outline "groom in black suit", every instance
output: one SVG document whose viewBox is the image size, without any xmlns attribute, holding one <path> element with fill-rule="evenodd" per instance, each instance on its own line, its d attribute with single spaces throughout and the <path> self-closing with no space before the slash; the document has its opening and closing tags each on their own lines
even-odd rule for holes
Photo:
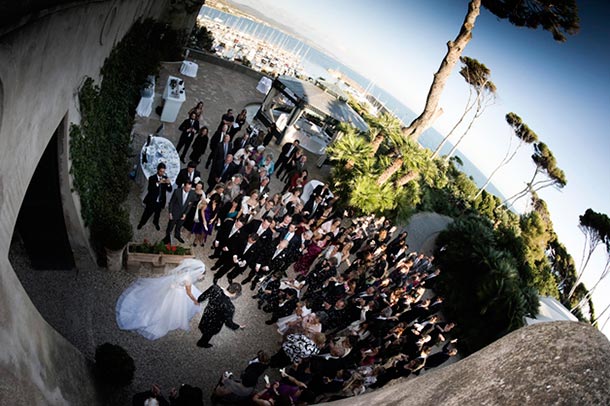
<svg viewBox="0 0 610 406">
<path fill-rule="evenodd" d="M 187 213 L 191 207 L 197 200 L 195 192 L 191 189 L 192 185 L 190 181 L 186 181 L 181 188 L 176 190 L 172 195 L 168 206 L 169 214 L 169 218 L 164 241 L 166 243 L 170 243 L 172 230 L 174 231 L 174 236 L 180 243 L 184 243 L 184 240 L 180 237 L 181 228 Z"/>
<path fill-rule="evenodd" d="M 201 303 L 206 300 L 209 300 L 198 327 L 202 334 L 201 339 L 197 342 L 197 346 L 204 348 L 209 348 L 213 346 L 208 341 L 221 330 L 223 325 L 225 325 L 234 331 L 245 327 L 234 322 L 233 319 L 235 308 L 232 301 L 241 295 L 241 285 L 237 283 L 231 283 L 225 291 L 217 285 L 213 285 L 200 295 L 197 301 Z"/>
</svg>

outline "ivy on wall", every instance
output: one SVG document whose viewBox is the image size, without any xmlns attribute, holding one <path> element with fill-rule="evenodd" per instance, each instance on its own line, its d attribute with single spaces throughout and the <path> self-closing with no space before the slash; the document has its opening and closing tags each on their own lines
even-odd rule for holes
<svg viewBox="0 0 610 406">
<path fill-rule="evenodd" d="M 133 236 L 128 211 L 124 204 L 129 191 L 130 149 L 130 136 L 141 88 L 147 76 L 157 74 L 162 60 L 180 60 L 179 33 L 154 20 L 136 21 L 122 41 L 115 46 L 101 68 L 102 83 L 97 86 L 91 78 L 86 78 L 79 92 L 81 119 L 80 125 L 72 124 L 70 128 L 70 152 L 72 163 L 71 172 L 74 179 L 74 188 L 80 194 L 82 216 L 86 226 L 90 227 L 92 242 L 101 263 L 105 261 L 104 249 L 122 249 Z"/>
</svg>

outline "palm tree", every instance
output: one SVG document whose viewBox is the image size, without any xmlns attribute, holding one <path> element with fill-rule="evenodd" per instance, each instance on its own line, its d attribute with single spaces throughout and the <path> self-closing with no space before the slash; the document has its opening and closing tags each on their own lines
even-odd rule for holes
<svg viewBox="0 0 610 406">
<path fill-rule="evenodd" d="M 469 96 L 463 113 L 457 122 L 433 152 L 432 159 L 438 156 L 442 148 L 470 111 L 477 105 L 480 109 L 484 104 L 479 101 L 487 94 L 494 96 L 495 92 L 495 85 L 489 79 L 490 71 L 485 65 L 480 63 L 475 59 L 467 57 L 460 57 L 460 60 L 464 65 L 460 71 L 460 73 L 469 86 Z M 475 117 L 478 115 L 475 112 Z"/>
<path fill-rule="evenodd" d="M 486 186 L 490 183 L 493 177 L 501 168 L 509 163 L 513 159 L 520 148 L 525 144 L 530 144 L 539 140 L 535 132 L 528 127 L 517 114 L 510 112 L 505 117 L 507 122 L 511 128 L 513 133 L 519 140 L 518 144 L 514 150 L 511 149 L 513 137 L 510 138 L 509 145 L 506 154 L 497 167 L 492 172 L 487 179 L 485 183 L 479 190 L 474 199 L 481 195 Z"/>
<path fill-rule="evenodd" d="M 480 13 L 481 4 L 491 12 L 501 19 L 507 19 L 510 23 L 519 27 L 526 27 L 535 29 L 540 26 L 545 30 L 550 31 L 556 41 L 562 42 L 566 41 L 566 35 L 571 35 L 577 32 L 579 28 L 579 20 L 577 11 L 576 0 L 532 0 L 528 1 L 512 0 L 471 0 L 468 4 L 468 9 L 460 30 L 455 39 L 447 43 L 447 52 L 434 76 L 429 90 L 424 109 L 421 114 L 402 130 L 405 136 L 417 140 L 422 133 L 431 125 L 439 110 L 438 106 L 445 84 L 464 49 L 471 39 L 476 20 Z"/>
</svg>

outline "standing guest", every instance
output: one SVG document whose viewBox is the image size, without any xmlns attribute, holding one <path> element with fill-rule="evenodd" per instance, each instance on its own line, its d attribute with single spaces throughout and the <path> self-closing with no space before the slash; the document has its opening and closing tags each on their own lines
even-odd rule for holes
<svg viewBox="0 0 610 406">
<path fill-rule="evenodd" d="M 197 246 L 197 243 L 204 247 L 204 233 L 207 233 L 209 226 L 206 219 L 205 211 L 207 208 L 207 203 L 206 199 L 201 199 L 197 204 L 195 214 L 191 231 L 194 236 L 193 247 Z"/>
<path fill-rule="evenodd" d="M 264 161 L 264 156 L 265 147 L 261 145 L 257 147 L 255 152 L 251 155 L 251 159 L 256 163 L 254 164 L 258 166 L 260 162 Z"/>
<path fill-rule="evenodd" d="M 185 120 L 180 124 L 179 129 L 182 132 L 180 136 L 179 141 L 176 147 L 176 151 L 180 154 L 181 149 L 183 149 L 182 155 L 180 155 L 182 163 L 185 163 L 185 159 L 186 153 L 190 146 L 195 136 L 199 130 L 199 122 L 196 118 L 196 113 L 191 113 L 189 118 Z"/>
<path fill-rule="evenodd" d="M 200 123 L 201 121 L 204 108 L 204 104 L 203 101 L 199 101 L 196 106 L 195 106 L 190 110 L 189 111 L 189 116 L 194 113 L 196 116 L 196 118 Z"/>
<path fill-rule="evenodd" d="M 250 134 L 246 133 L 244 133 L 244 135 L 240 137 L 235 138 L 233 141 L 233 153 L 235 153 L 239 150 L 243 148 L 245 149 L 246 147 L 251 146 L 250 144 L 251 138 Z"/>
<path fill-rule="evenodd" d="M 279 368 L 284 367 L 292 363 L 299 363 L 303 360 L 318 354 L 320 350 L 325 344 L 326 338 L 323 333 L 315 333 L 312 339 L 303 334 L 294 334 L 288 335 L 280 350 L 270 358 L 270 366 L 273 368 Z"/>
<path fill-rule="evenodd" d="M 244 199 L 243 195 L 238 195 L 234 200 L 224 203 L 219 211 L 218 217 L 218 221 L 222 222 L 227 219 L 234 219 L 241 216 L 242 212 L 241 210 L 242 204 L 242 200 Z"/>
<path fill-rule="evenodd" d="M 222 115 L 220 125 L 219 123 L 218 129 L 222 129 L 225 125 L 227 129 L 227 131 L 232 127 L 233 123 L 235 120 L 232 109 L 228 109 L 226 113 Z"/>
<path fill-rule="evenodd" d="M 216 149 L 224 140 L 225 135 L 227 135 L 228 128 L 229 127 L 225 125 L 215 132 L 212 136 L 209 143 L 210 149 L 210 153 L 208 156 L 205 167 L 207 170 L 215 157 Z"/>
<path fill-rule="evenodd" d="M 263 196 L 268 195 L 270 191 L 269 184 L 270 180 L 268 176 L 261 176 L 260 183 L 253 189 L 251 189 L 251 192 L 255 191 L 260 195 L 258 196 Z"/>
<path fill-rule="evenodd" d="M 223 201 L 224 203 L 235 200 L 241 193 L 242 195 L 241 189 L 241 185 L 243 178 L 242 174 L 237 173 L 232 176 L 225 186 L 225 193 L 223 197 Z"/>
<path fill-rule="evenodd" d="M 161 210 L 166 206 L 166 197 L 167 193 L 172 191 L 172 187 L 171 182 L 165 173 L 166 169 L 166 165 L 163 163 L 159 163 L 157 167 L 157 173 L 149 177 L 148 182 L 147 194 L 144 199 L 145 209 L 136 229 L 141 229 L 146 224 L 150 217 L 154 214 L 153 223 L 156 229 L 160 231 L 159 221 Z"/>
<path fill-rule="evenodd" d="M 239 132 L 246 122 L 247 118 L 247 111 L 246 109 L 242 109 L 242 110 L 234 120 L 229 130 L 229 134 L 233 137 Z"/>
<path fill-rule="evenodd" d="M 187 167 L 180 170 L 176 179 L 176 184 L 180 189 L 186 181 L 188 181 L 195 185 L 195 178 L 201 178 L 200 172 L 196 170 L 196 166 L 197 166 L 195 162 L 192 161 L 188 163 Z"/>
<path fill-rule="evenodd" d="M 267 153 L 264 159 L 258 163 L 259 168 L 263 168 L 267 170 L 267 175 L 270 176 L 273 174 L 275 165 L 274 160 L 273 162 L 274 157 L 272 153 Z"/>
<path fill-rule="evenodd" d="M 208 126 L 203 126 L 199 131 L 197 136 L 194 140 L 192 146 L 192 150 L 190 156 L 189 155 L 190 160 L 196 162 L 198 165 L 200 162 L 201 156 L 204 155 L 206 149 L 209 141 L 208 130 Z"/>
<path fill-rule="evenodd" d="M 197 208 L 197 204 L 203 199 L 204 201 L 206 198 L 205 193 L 203 190 L 203 184 L 199 178 L 195 178 L 194 187 L 193 189 L 196 197 L 195 201 L 188 212 L 183 223 L 183 227 L 190 233 L 192 233 L 193 226 Z"/>
<path fill-rule="evenodd" d="M 223 220 L 220 226 L 216 235 L 216 238 L 213 243 L 214 247 L 214 253 L 208 257 L 211 259 L 216 259 L 220 257 L 223 247 L 227 245 L 227 241 L 235 235 L 240 233 L 240 229 L 243 227 L 244 223 L 243 219 L 240 216 L 235 219 L 227 219 Z"/>
<path fill-rule="evenodd" d="M 231 151 L 232 151 L 231 139 L 229 134 L 225 134 L 223 137 L 222 142 L 218 144 L 215 150 L 213 160 L 213 165 L 217 160 L 223 161 L 226 159 L 227 155 L 231 154 L 232 155 Z"/>
<path fill-rule="evenodd" d="M 282 171 L 287 170 L 286 165 L 293 157 L 299 149 L 300 141 L 296 140 L 291 143 L 285 143 L 283 146 L 279 156 L 275 164 L 276 173 L 276 177 L 279 178 Z"/>
<path fill-rule="evenodd" d="M 202 333 L 202 336 L 197 343 L 197 346 L 204 348 L 209 348 L 213 345 L 209 343 L 210 339 L 220 331 L 224 325 L 233 330 L 243 329 L 245 327 L 234 322 L 233 319 L 235 308 L 232 301 L 241 295 L 241 285 L 236 283 L 231 283 L 225 291 L 217 285 L 213 285 L 200 295 L 197 300 L 200 303 L 209 300 L 199 324 L 199 329 Z"/>
<path fill-rule="evenodd" d="M 225 159 L 220 161 L 216 161 L 210 171 L 208 181 L 209 189 L 205 192 L 209 194 L 216 184 L 221 182 L 224 184 L 236 171 L 235 165 L 233 163 L 233 156 L 230 154 L 228 154 Z"/>
<path fill-rule="evenodd" d="M 217 220 L 218 213 L 220 209 L 221 203 L 221 198 L 220 194 L 214 194 L 210 196 L 210 200 L 207 206 L 204 211 L 204 217 L 207 224 L 207 228 L 203 231 L 203 240 L 200 246 L 204 246 L 207 239 L 212 233 Z"/>
<path fill-rule="evenodd" d="M 269 126 L 267 134 L 264 137 L 262 144 L 266 147 L 271 141 L 278 131 L 276 123 L 273 123 Z"/>
<path fill-rule="evenodd" d="M 168 205 L 169 214 L 169 218 L 164 241 L 169 244 L 171 240 L 170 234 L 174 231 L 174 236 L 179 242 L 184 243 L 184 241 L 180 235 L 182 224 L 186 217 L 187 213 L 196 199 L 195 193 L 191 189 L 192 185 L 190 181 L 186 181 L 181 189 L 177 189 L 173 194 Z"/>
</svg>

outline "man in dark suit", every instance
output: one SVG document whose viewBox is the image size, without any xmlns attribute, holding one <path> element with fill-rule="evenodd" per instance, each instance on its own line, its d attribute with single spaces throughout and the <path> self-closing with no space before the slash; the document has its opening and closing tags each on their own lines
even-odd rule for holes
<svg viewBox="0 0 610 406">
<path fill-rule="evenodd" d="M 251 139 L 249 134 L 245 133 L 243 136 L 235 138 L 232 143 L 233 148 L 232 153 L 234 154 L 238 151 L 243 148 L 246 148 L 250 143 Z"/>
<path fill-rule="evenodd" d="M 331 197 L 331 192 L 328 183 L 324 182 L 314 188 L 311 194 L 311 196 L 322 196 L 322 201 L 324 202 Z"/>
<path fill-rule="evenodd" d="M 302 213 L 305 218 L 309 220 L 319 218 L 323 212 L 324 208 L 323 203 L 323 197 L 320 195 L 312 195 L 303 208 Z"/>
<path fill-rule="evenodd" d="M 258 256 L 257 252 L 260 247 L 257 242 L 258 238 L 257 234 L 254 233 L 249 235 L 246 241 L 243 241 L 240 245 L 235 248 L 234 252 L 233 263 L 227 275 L 227 280 L 231 283 L 249 267 L 254 267 L 256 263 L 255 261 Z"/>
<path fill-rule="evenodd" d="M 260 183 L 256 184 L 255 187 L 251 188 L 248 193 L 253 193 L 251 192 L 256 191 L 258 192 L 260 197 L 261 197 L 265 194 L 269 194 L 270 190 L 269 185 L 270 180 L 268 176 L 264 176 L 260 178 Z"/>
<path fill-rule="evenodd" d="M 209 187 L 206 192 L 207 195 L 212 191 L 215 185 L 220 182 L 225 182 L 235 173 L 237 169 L 233 161 L 233 155 L 228 154 L 224 161 L 215 161 L 213 166 L 210 171 L 208 182 Z"/>
<path fill-rule="evenodd" d="M 186 181 L 181 189 L 177 189 L 172 195 L 168 206 L 169 214 L 169 218 L 164 241 L 167 243 L 171 242 L 170 236 L 173 229 L 174 232 L 174 236 L 179 242 L 184 243 L 184 240 L 181 238 L 180 233 L 186 214 L 197 199 L 195 193 L 191 190 L 192 184 L 188 181 Z"/>
<path fill-rule="evenodd" d="M 176 179 L 176 185 L 181 188 L 186 181 L 190 181 L 193 184 L 195 184 L 195 178 L 201 178 L 200 172 L 196 170 L 197 163 L 190 161 L 186 168 L 181 169 Z"/>
<path fill-rule="evenodd" d="M 216 164 L 218 161 L 222 162 L 226 159 L 227 155 L 232 154 L 232 146 L 230 136 L 227 134 L 225 134 L 222 139 L 222 142 L 217 145 L 214 154 L 212 165 Z"/>
<path fill-rule="evenodd" d="M 183 151 L 181 155 L 181 162 L 185 163 L 185 157 L 188 150 L 195 136 L 199 130 L 199 122 L 196 118 L 196 113 L 191 113 L 189 118 L 185 120 L 180 124 L 179 129 L 181 133 L 178 143 L 176 147 L 176 151 L 180 154 L 180 150 L 184 147 Z"/>
<path fill-rule="evenodd" d="M 213 241 L 214 250 L 213 254 L 208 257 L 211 259 L 215 259 L 219 258 L 222 251 L 222 248 L 226 246 L 228 240 L 236 234 L 241 236 L 241 230 L 244 224 L 244 220 L 240 217 L 235 219 L 230 218 L 226 218 L 218 229 L 214 243 Z"/>
<path fill-rule="evenodd" d="M 242 281 L 242 285 L 251 281 L 250 289 L 254 290 L 259 280 L 268 275 L 277 272 L 284 273 L 289 264 L 288 261 L 289 254 L 288 249 L 288 241 L 283 240 L 278 243 L 277 247 L 273 248 L 274 244 L 268 244 L 266 249 L 261 249 L 261 254 L 257 259 L 253 272 L 250 273 L 246 279 Z"/>
<path fill-rule="evenodd" d="M 223 142 L 225 135 L 228 135 L 228 126 L 225 125 L 218 129 L 212 136 L 209 142 L 210 152 L 206 162 L 205 168 L 208 169 L 215 156 L 216 150 L 219 145 Z"/>
<path fill-rule="evenodd" d="M 258 234 L 261 243 L 266 243 L 271 240 L 273 235 L 273 231 L 271 227 L 273 220 L 271 217 L 266 217 L 261 220 L 252 220 L 245 226 L 243 231 L 248 235 L 254 233 Z"/>
<path fill-rule="evenodd" d="M 291 143 L 285 143 L 282 148 L 281 152 L 274 166 L 276 177 L 279 178 L 282 171 L 286 170 L 286 165 L 289 160 L 295 155 L 298 149 L 300 144 L 299 140 L 296 140 Z"/>
<path fill-rule="evenodd" d="M 209 300 L 199 324 L 199 329 L 202 333 L 202 336 L 196 345 L 203 348 L 209 348 L 213 346 L 208 341 L 221 330 L 223 325 L 225 325 L 234 331 L 245 327 L 234 322 L 233 319 L 235 308 L 232 302 L 235 298 L 239 297 L 241 293 L 241 285 L 234 283 L 229 285 L 226 291 L 221 288 L 217 285 L 213 285 L 200 295 L 197 300 L 200 303 Z"/>
<path fill-rule="evenodd" d="M 157 173 L 149 177 L 148 182 L 148 191 L 143 201 L 145 205 L 145 209 L 139 222 L 136 228 L 141 229 L 146 224 L 150 217 L 154 214 L 153 223 L 156 229 L 160 231 L 159 220 L 160 214 L 166 203 L 166 194 L 172 190 L 171 180 L 165 175 L 166 165 L 163 163 L 159 163 L 157 167 Z"/>
</svg>

